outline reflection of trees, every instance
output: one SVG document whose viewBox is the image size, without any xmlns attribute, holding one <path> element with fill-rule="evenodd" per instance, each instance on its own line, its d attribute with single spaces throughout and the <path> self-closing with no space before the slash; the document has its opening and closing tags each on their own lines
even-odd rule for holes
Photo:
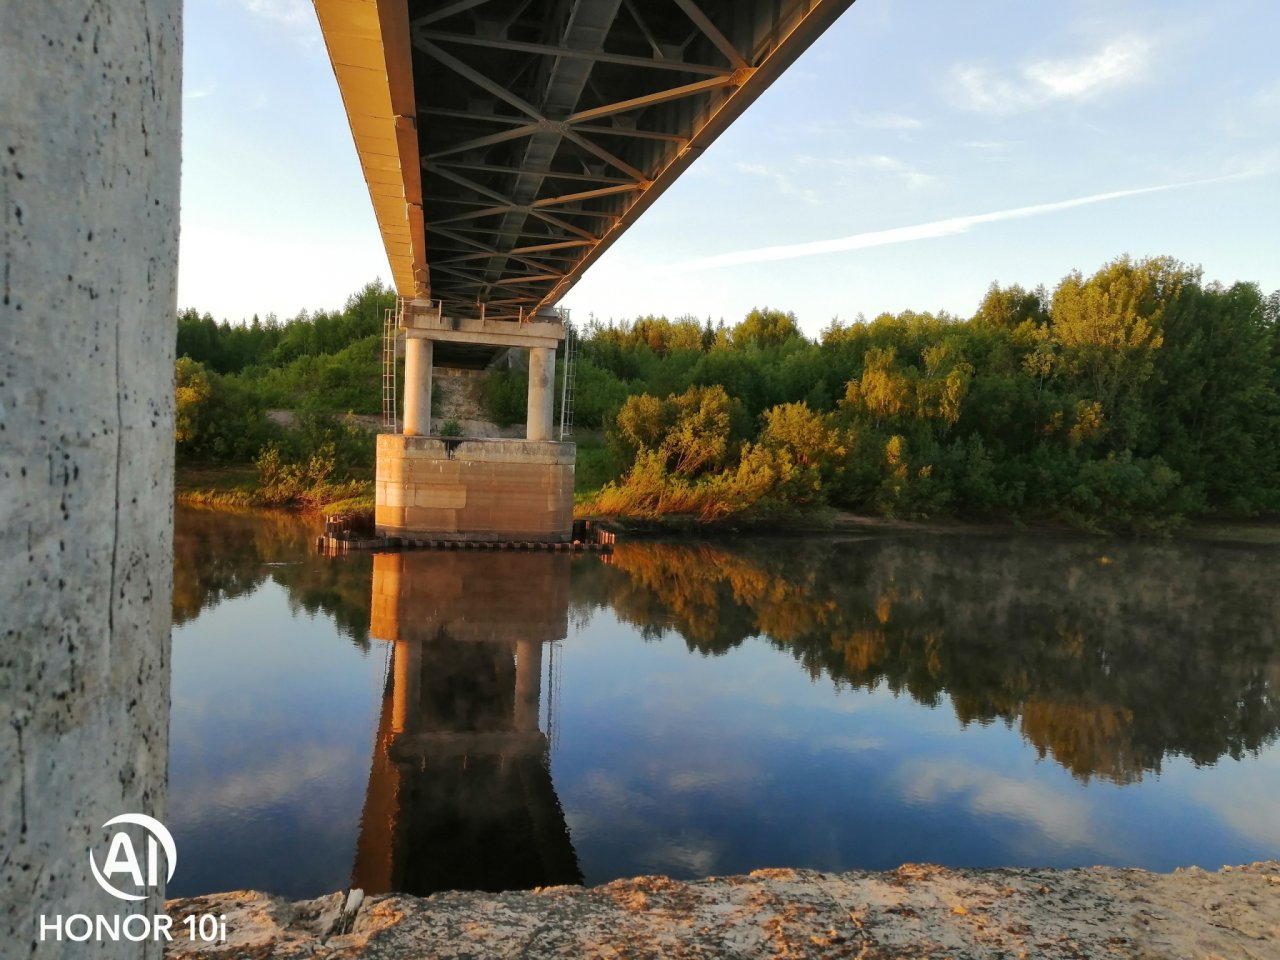
<svg viewBox="0 0 1280 960">
<path fill-rule="evenodd" d="M 1164 755 L 1183 755 L 1200 764 L 1254 752 L 1277 737 L 1280 719 L 1280 601 L 1273 588 L 1274 556 L 1264 548 L 1129 544 L 1099 546 L 1085 541 L 955 538 L 922 540 L 892 539 L 810 545 L 787 541 L 756 543 L 748 551 L 647 544 L 620 544 L 609 567 L 581 569 L 574 602 L 589 606 L 611 604 L 619 618 L 654 636 L 672 628 L 699 652 L 721 654 L 757 633 L 788 652 L 812 675 L 871 690 L 882 684 L 932 706 L 948 697 L 961 723 L 1003 720 L 1077 776 L 1127 782 L 1159 769 Z"/>
<path fill-rule="evenodd" d="M 318 555 L 313 548 L 317 523 L 280 510 L 249 513 L 178 507 L 175 516 L 173 622 L 180 625 L 194 619 L 200 612 L 223 601 L 248 595 L 269 579 L 287 590 L 291 606 L 313 615 L 323 613 L 335 620 L 340 630 L 361 648 L 368 645 L 370 562 L 368 554 L 334 559 Z"/>
<path fill-rule="evenodd" d="M 1274 589 L 1275 550 L 1256 547 L 950 537 L 839 542 L 758 541 L 734 550 L 638 543 L 619 545 L 611 563 L 575 562 L 571 601 L 575 619 L 606 606 L 651 638 L 672 630 L 703 655 L 722 655 L 758 634 L 790 653 L 810 675 L 869 690 L 882 686 L 933 706 L 948 698 L 961 723 L 1015 722 L 1027 741 L 1079 777 L 1126 782 L 1160 769 L 1165 755 L 1181 755 L 1201 764 L 1255 752 L 1280 732 L 1280 595 Z M 356 644 L 368 644 L 370 557 L 326 558 L 313 553 L 314 524 L 285 513 L 240 514 L 179 509 L 176 519 L 174 621 L 182 624 L 217 602 L 250 593 L 268 579 L 284 587 L 296 607 L 330 616 Z"/>
</svg>

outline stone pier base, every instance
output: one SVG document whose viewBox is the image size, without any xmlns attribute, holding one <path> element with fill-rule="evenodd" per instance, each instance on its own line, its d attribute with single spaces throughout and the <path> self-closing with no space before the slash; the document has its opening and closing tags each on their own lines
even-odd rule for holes
<svg viewBox="0 0 1280 960">
<path fill-rule="evenodd" d="M 384 434 L 378 437 L 375 523 L 380 536 L 417 537 L 444 540 L 570 542 L 572 533 L 575 445 L 571 443 L 501 439 L 462 439 Z"/>
</svg>

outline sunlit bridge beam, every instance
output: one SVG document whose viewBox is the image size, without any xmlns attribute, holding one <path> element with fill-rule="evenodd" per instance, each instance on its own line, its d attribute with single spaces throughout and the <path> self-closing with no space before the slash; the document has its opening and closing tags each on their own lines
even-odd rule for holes
<svg viewBox="0 0 1280 960">
<path fill-rule="evenodd" d="M 590 108 L 571 115 L 568 119 L 573 124 L 585 122 L 616 114 L 623 113 L 674 100 L 702 94 L 729 85 L 738 85 L 745 78 L 736 73 L 729 75 L 705 80 L 660 91 L 611 104 Z"/>
<path fill-rule="evenodd" d="M 537 200 L 531 205 L 535 208 L 561 205 L 584 200 L 632 192 L 646 188 L 647 184 L 629 184 L 620 186 L 614 186 Z"/>
</svg>

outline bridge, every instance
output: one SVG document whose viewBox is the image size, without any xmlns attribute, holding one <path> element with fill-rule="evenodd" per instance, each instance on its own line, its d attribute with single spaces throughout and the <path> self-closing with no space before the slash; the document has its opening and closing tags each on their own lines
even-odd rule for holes
<svg viewBox="0 0 1280 960">
<path fill-rule="evenodd" d="M 849 6 L 854 0 L 314 0 L 398 293 L 408 303 L 399 320 L 405 355 L 403 432 L 379 438 L 377 523 L 380 531 L 476 539 L 564 540 L 568 538 L 572 506 L 573 450 L 552 438 L 556 352 L 566 333 L 555 306 L 579 278 L 756 98 Z M 430 403 L 433 366 L 483 366 L 513 347 L 529 355 L 528 441 L 541 447 L 468 440 L 461 447 L 432 438 Z"/>
</svg>

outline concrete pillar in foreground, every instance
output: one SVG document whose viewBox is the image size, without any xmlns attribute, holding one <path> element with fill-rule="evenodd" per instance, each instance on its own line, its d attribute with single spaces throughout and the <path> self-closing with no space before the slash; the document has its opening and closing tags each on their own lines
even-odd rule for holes
<svg viewBox="0 0 1280 960">
<path fill-rule="evenodd" d="M 407 436 L 425 436 L 431 434 L 431 405 L 433 346 L 430 340 L 417 337 L 407 337 L 405 341 L 404 405 L 404 420 L 403 433 Z"/>
<path fill-rule="evenodd" d="M 553 436 L 553 419 L 555 352 L 554 348 L 534 347 L 529 350 L 528 404 L 527 417 L 527 439 L 533 441 L 550 441 Z"/>
<path fill-rule="evenodd" d="M 163 912 L 163 889 L 134 904 L 111 897 L 93 879 L 88 853 L 105 865 L 111 834 L 101 824 L 122 813 L 143 813 L 164 820 L 168 734 L 172 552 L 173 416 L 182 44 L 180 0 L 115 0 L 108 4 L 47 0 L 32 4 L 4 3 L 0 36 L 0 512 L 0 950 L 5 956 L 160 958 L 161 944 L 40 940 L 38 917 Z M 141 832 L 129 829 L 138 850 Z"/>
</svg>

